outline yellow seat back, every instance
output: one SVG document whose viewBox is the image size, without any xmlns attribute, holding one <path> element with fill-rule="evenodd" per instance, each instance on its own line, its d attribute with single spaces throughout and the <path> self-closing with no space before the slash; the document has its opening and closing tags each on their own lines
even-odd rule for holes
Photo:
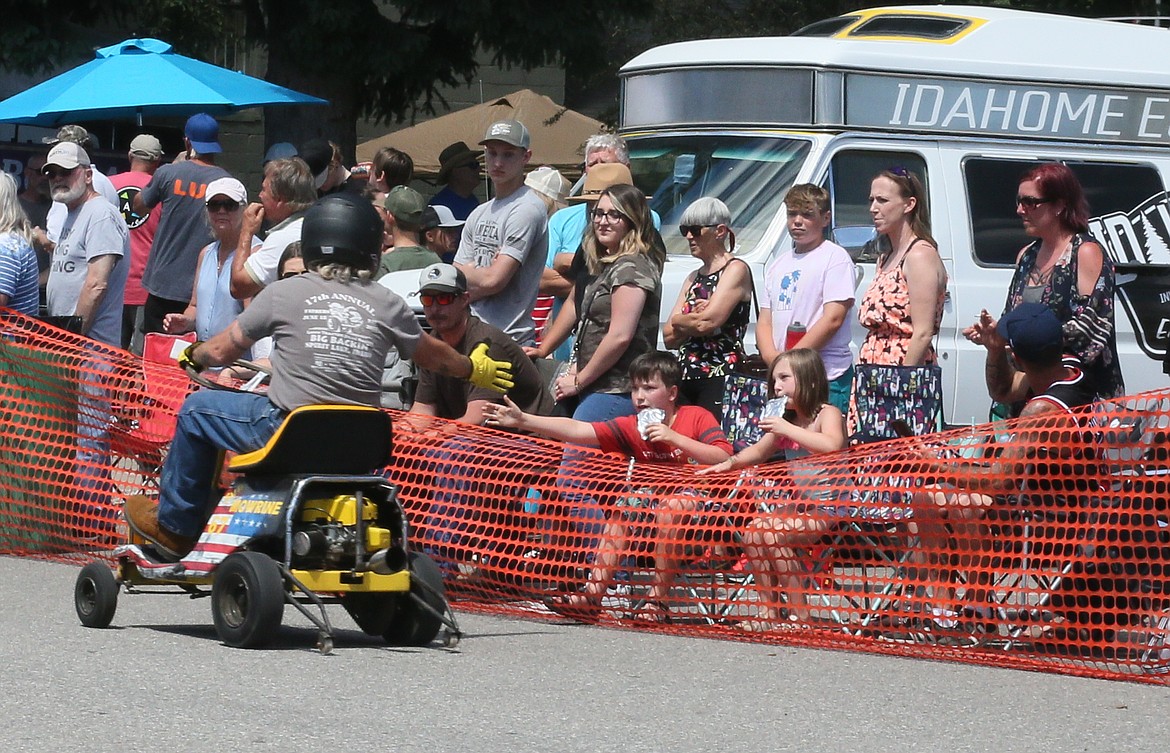
<svg viewBox="0 0 1170 753">
<path fill-rule="evenodd" d="M 229 471 L 254 475 L 365 475 L 390 463 L 392 446 L 391 421 L 388 413 L 372 407 L 340 405 L 315 405 L 298 408 L 291 412 L 263 448 L 234 457 L 228 467 Z"/>
</svg>

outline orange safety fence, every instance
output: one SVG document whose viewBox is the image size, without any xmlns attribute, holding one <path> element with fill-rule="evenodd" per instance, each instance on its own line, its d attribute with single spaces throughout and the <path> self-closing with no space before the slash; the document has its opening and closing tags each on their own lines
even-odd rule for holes
<svg viewBox="0 0 1170 753">
<path fill-rule="evenodd" d="M 411 520 L 412 545 L 432 554 L 446 573 L 451 596 L 462 608 L 531 617 L 555 617 L 694 635 L 875 652 L 1161 683 L 1170 682 L 1170 607 L 1164 564 L 1170 560 L 1170 390 L 1129 397 L 1078 412 L 983 425 L 715 475 L 697 475 L 693 466 L 637 465 L 588 449 L 440 420 L 394 414 L 394 461 L 387 471 Z M 188 389 L 185 376 L 14 315 L 3 316 L 0 349 L 4 395 L 0 442 L 0 553 L 72 559 L 82 552 L 101 550 L 120 537 L 119 509 L 126 495 L 154 491 L 165 438 L 143 428 L 165 426 Z M 92 442 L 94 415 L 108 418 L 108 446 Z"/>
</svg>

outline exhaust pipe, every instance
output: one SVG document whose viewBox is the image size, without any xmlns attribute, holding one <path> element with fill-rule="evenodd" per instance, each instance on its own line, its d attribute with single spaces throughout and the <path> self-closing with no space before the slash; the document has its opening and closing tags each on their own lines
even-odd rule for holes
<svg viewBox="0 0 1170 753">
<path fill-rule="evenodd" d="M 372 554 L 369 563 L 368 568 L 376 573 L 386 575 L 393 574 L 406 569 L 408 565 L 408 557 L 406 552 L 402 547 L 392 546 Z"/>
</svg>

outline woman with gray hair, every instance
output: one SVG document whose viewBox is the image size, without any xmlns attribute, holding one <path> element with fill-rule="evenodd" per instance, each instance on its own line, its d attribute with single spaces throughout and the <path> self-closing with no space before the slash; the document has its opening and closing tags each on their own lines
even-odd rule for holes
<svg viewBox="0 0 1170 753">
<path fill-rule="evenodd" d="M 730 210 L 721 200 L 704 196 L 688 206 L 680 220 L 680 232 L 688 243 L 691 255 L 701 262 L 700 267 L 691 273 L 683 283 L 677 300 L 663 328 L 663 339 L 668 348 L 677 349 L 682 372 L 680 395 L 691 403 L 707 409 L 718 419 L 722 417 L 725 378 L 744 357 L 743 340 L 749 321 L 753 285 L 750 266 L 734 257 L 734 235 L 730 228 Z"/>
<path fill-rule="evenodd" d="M 29 316 L 37 316 L 39 309 L 38 264 L 35 252 L 31 244 L 32 229 L 26 215 L 17 198 L 17 186 L 12 176 L 5 172 L 0 174 L 0 307 L 6 307 Z"/>
</svg>

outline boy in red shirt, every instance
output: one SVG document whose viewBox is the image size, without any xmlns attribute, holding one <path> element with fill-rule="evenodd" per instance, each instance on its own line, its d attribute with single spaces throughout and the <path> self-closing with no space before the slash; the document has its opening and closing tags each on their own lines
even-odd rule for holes
<svg viewBox="0 0 1170 753">
<path fill-rule="evenodd" d="M 493 404 L 484 408 L 486 425 L 525 431 L 630 457 L 635 461 L 686 464 L 716 464 L 730 457 L 732 448 L 712 413 L 697 406 L 677 406 L 678 384 L 681 374 L 677 358 L 666 352 L 650 352 L 638 357 L 630 366 L 631 397 L 638 415 L 591 423 L 560 417 L 547 417 L 524 413 L 506 396 L 504 405 Z M 658 621 L 669 621 L 663 602 L 669 590 L 668 576 L 681 565 L 681 548 L 677 545 L 691 516 L 704 503 L 698 496 L 680 496 L 661 499 L 636 497 L 606 524 L 593 569 L 582 593 L 568 595 L 558 607 L 580 620 L 595 620 L 601 601 L 624 552 L 627 538 L 632 534 L 650 539 L 655 562 L 654 581 L 649 592 L 649 603 L 655 608 Z"/>
</svg>

